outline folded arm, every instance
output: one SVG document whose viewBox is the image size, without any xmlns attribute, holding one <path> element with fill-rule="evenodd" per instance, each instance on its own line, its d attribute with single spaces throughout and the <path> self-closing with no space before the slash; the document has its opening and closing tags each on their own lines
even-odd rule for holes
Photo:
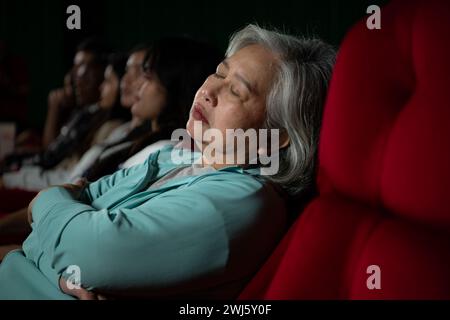
<svg viewBox="0 0 450 320">
<path fill-rule="evenodd" d="M 133 289 L 157 290 L 163 287 L 169 287 L 224 268 L 227 261 L 230 240 L 226 225 L 250 225 L 260 208 L 260 198 L 254 197 L 254 186 L 247 191 L 241 185 L 225 184 L 219 179 L 205 182 L 200 182 L 180 190 L 173 190 L 162 194 L 134 209 L 98 210 L 71 198 L 70 192 L 62 188 L 51 188 L 39 197 L 33 207 L 33 232 L 37 233 L 40 249 L 51 263 L 54 273 L 65 278 L 71 276 L 64 271 L 71 265 L 77 265 L 81 271 L 81 284 L 88 290 L 96 289 L 102 292 L 114 292 Z M 59 277 L 50 274 L 49 278 L 54 280 L 58 286 Z"/>
</svg>

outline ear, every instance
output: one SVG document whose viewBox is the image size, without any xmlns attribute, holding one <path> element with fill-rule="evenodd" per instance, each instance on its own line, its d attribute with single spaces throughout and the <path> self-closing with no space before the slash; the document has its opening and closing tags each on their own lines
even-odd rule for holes
<svg viewBox="0 0 450 320">
<path fill-rule="evenodd" d="M 280 136 L 279 139 L 279 148 L 280 150 L 285 148 L 289 146 L 290 144 L 290 138 L 286 130 L 281 130 Z"/>
<path fill-rule="evenodd" d="M 286 148 L 290 145 L 290 138 L 286 130 L 285 129 L 281 129 L 283 130 L 280 130 L 279 139 L 279 145 L 278 150 L 280 150 Z M 257 153 L 260 155 L 266 155 L 268 154 L 268 150 L 264 149 L 266 148 L 259 147 Z"/>
</svg>

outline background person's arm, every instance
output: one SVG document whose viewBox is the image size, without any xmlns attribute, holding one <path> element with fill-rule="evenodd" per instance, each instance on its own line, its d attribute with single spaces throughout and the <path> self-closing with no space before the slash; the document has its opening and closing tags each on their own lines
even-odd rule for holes
<svg viewBox="0 0 450 320">
<path fill-rule="evenodd" d="M 0 235 L 4 241 L 4 237 L 13 237 L 20 236 L 28 234 L 31 230 L 27 220 L 27 207 L 17 211 L 9 214 L 1 219 L 0 220 Z M 0 246 L 0 263 L 6 255 L 6 254 L 13 250 L 22 248 L 19 243 L 11 244 L 5 244 Z"/>
<path fill-rule="evenodd" d="M 42 138 L 42 142 L 43 148 L 47 148 L 55 139 L 58 135 L 62 125 L 60 119 L 61 112 L 66 111 L 66 112 L 69 110 L 62 110 L 62 104 L 64 97 L 64 88 L 58 88 L 50 92 L 48 96 L 48 103 L 47 114 Z"/>
<path fill-rule="evenodd" d="M 20 249 L 21 247 L 20 245 L 15 244 L 11 245 L 4 245 L 0 246 L 0 263 L 6 255 L 11 251 L 13 250 Z"/>
<path fill-rule="evenodd" d="M 3 174 L 3 182 L 5 187 L 11 189 L 16 188 L 31 191 L 38 191 L 47 188 L 52 185 L 59 185 L 67 182 L 68 178 L 68 169 L 58 166 L 49 170 L 45 170 L 38 166 L 23 166 L 19 171 L 7 172 Z"/>
<path fill-rule="evenodd" d="M 4 217 L 0 220 L 0 236 L 6 236 L 18 234 L 25 234 L 30 232 L 31 230 L 30 226 L 27 220 L 27 207 L 26 207 L 19 210 L 9 214 Z"/>
</svg>

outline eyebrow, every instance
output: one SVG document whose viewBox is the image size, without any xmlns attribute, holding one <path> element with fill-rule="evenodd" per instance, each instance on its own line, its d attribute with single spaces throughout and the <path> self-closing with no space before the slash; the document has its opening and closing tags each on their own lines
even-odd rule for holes
<svg viewBox="0 0 450 320">
<path fill-rule="evenodd" d="M 256 93 L 256 91 L 255 89 L 248 80 L 246 80 L 243 76 L 236 72 L 235 77 L 238 79 L 244 84 L 251 93 Z M 222 61 L 222 64 L 228 69 L 230 69 L 229 63 L 228 63 L 227 59 L 226 59 Z"/>
</svg>

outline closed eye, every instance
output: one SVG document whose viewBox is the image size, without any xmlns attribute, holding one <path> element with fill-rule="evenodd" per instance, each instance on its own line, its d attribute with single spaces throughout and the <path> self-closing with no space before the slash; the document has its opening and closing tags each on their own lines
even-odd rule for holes
<svg viewBox="0 0 450 320">
<path fill-rule="evenodd" d="M 239 98 L 240 98 L 240 96 L 239 92 L 235 90 L 233 86 L 230 86 L 230 91 L 232 94 L 233 95 Z"/>
<path fill-rule="evenodd" d="M 230 86 L 230 93 L 234 96 L 238 98 L 240 98 L 240 93 L 232 86 Z M 215 72 L 213 75 L 215 78 L 222 79 L 222 80 L 226 78 L 226 75 L 224 75 L 218 72 Z"/>
</svg>

